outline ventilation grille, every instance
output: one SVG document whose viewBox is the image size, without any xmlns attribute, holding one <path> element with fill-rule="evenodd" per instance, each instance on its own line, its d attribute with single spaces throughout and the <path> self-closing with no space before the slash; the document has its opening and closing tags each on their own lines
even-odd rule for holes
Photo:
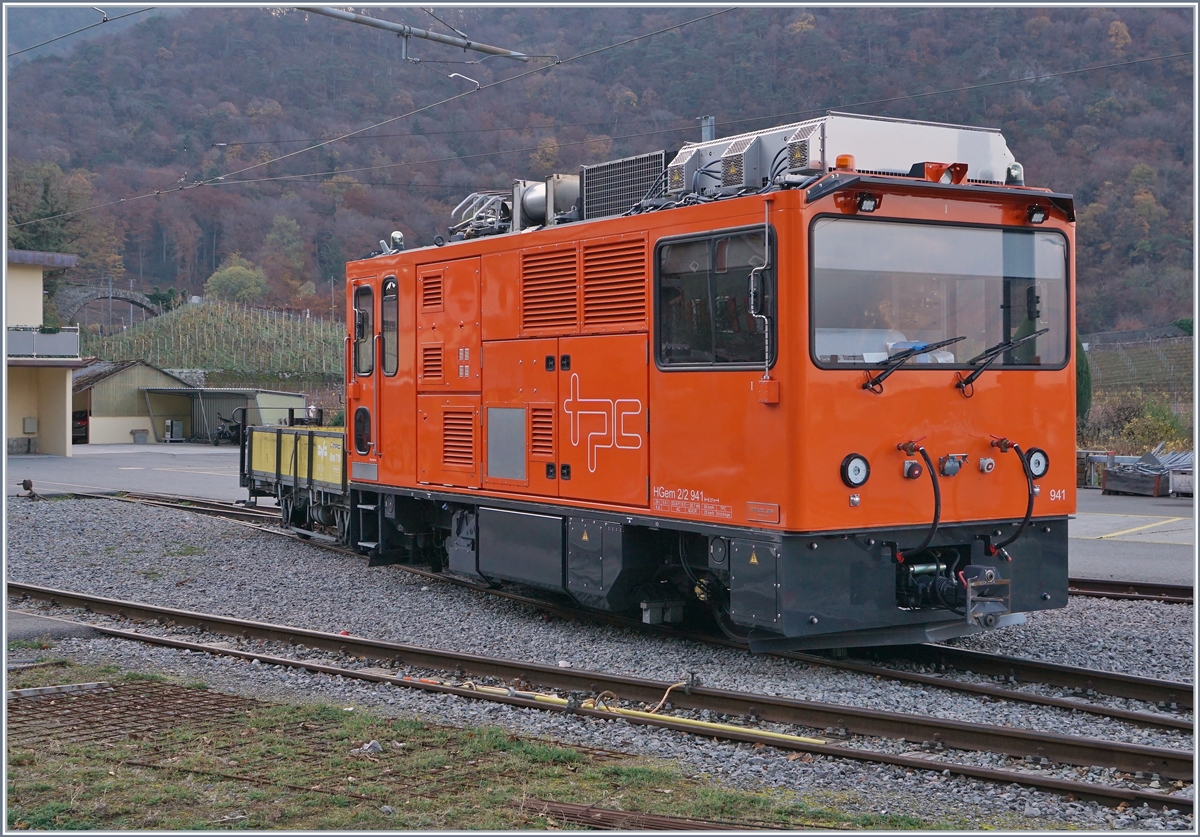
<svg viewBox="0 0 1200 837">
<path fill-rule="evenodd" d="M 522 254 L 521 309 L 522 329 L 526 331 L 535 330 L 574 330 L 577 324 L 577 267 L 575 250 L 557 250 Z"/>
<path fill-rule="evenodd" d="M 642 240 L 584 245 L 583 260 L 583 324 L 585 328 L 644 328 L 646 312 L 646 245 Z"/>
<path fill-rule="evenodd" d="M 725 157 L 722 160 L 722 185 L 727 187 L 732 186 L 743 186 L 745 179 L 744 155 L 739 154 L 735 156 Z"/>
<path fill-rule="evenodd" d="M 788 145 L 788 166 L 789 170 L 798 171 L 804 170 L 809 168 L 810 158 L 810 141 L 806 139 L 793 142 Z"/>
<path fill-rule="evenodd" d="M 665 167 L 665 152 L 660 151 L 581 168 L 582 219 L 589 219 L 619 215 L 641 200 L 659 181 Z"/>
<path fill-rule="evenodd" d="M 550 407 L 533 407 L 531 411 L 531 441 L 530 452 L 531 458 L 552 461 L 554 457 L 554 409 Z"/>
<path fill-rule="evenodd" d="M 421 288 L 421 310 L 441 310 L 443 306 L 443 278 L 440 272 L 422 277 Z"/>
<path fill-rule="evenodd" d="M 814 141 L 819 141 L 820 121 L 814 121 L 801 125 L 791 136 L 788 140 L 788 170 L 793 172 L 814 170 L 819 171 L 821 167 L 820 160 L 814 158 L 820 156 L 818 152 L 814 157 Z"/>
<path fill-rule="evenodd" d="M 420 377 L 427 383 L 440 381 L 444 378 L 443 355 L 443 344 L 425 344 L 421 346 L 421 366 Z"/>
<path fill-rule="evenodd" d="M 473 471 L 475 466 L 474 446 L 475 412 L 473 408 L 444 408 L 442 419 L 443 434 L 442 445 L 442 463 L 444 467 L 464 469 Z"/>
<path fill-rule="evenodd" d="M 673 165 L 668 167 L 668 171 L 666 191 L 669 193 L 676 193 L 684 191 L 687 185 L 686 180 L 686 173 L 684 165 Z"/>
</svg>

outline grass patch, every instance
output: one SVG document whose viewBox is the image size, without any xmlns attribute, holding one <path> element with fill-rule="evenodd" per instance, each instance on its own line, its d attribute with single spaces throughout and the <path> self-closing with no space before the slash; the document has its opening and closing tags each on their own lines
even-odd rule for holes
<svg viewBox="0 0 1200 837">
<path fill-rule="evenodd" d="M 7 648 L 9 652 L 28 650 L 47 650 L 53 648 L 53 644 L 48 637 L 46 638 L 23 639 L 25 638 L 10 640 L 7 644 Z"/>
<path fill-rule="evenodd" d="M 169 550 L 163 554 L 167 557 L 183 557 L 204 554 L 203 548 L 187 544 L 180 544 Z"/>
<path fill-rule="evenodd" d="M 107 681 L 111 682 L 117 679 L 138 677 L 133 673 L 122 675 L 119 668 L 114 665 L 77 665 L 67 661 L 64 665 L 43 667 L 9 672 L 7 681 L 9 690 L 33 688 L 71 683 L 81 683 Z"/>
<path fill-rule="evenodd" d="M 9 829 L 93 828 L 106 830 L 267 829 L 296 830 L 389 829 L 393 830 L 562 828 L 572 826 L 520 810 L 521 801 L 542 799 L 636 812 L 782 827 L 929 828 L 930 824 L 907 817 L 856 816 L 812 804 L 793 793 L 741 791 L 717 787 L 706 778 L 690 779 L 669 762 L 645 759 L 602 761 L 556 743 L 518 737 L 496 727 L 461 729 L 343 710 L 340 706 L 263 704 L 216 722 L 188 722 L 106 742 L 74 743 L 65 732 L 44 735 L 25 745 L 8 743 Z M 68 670 L 46 669 L 17 673 L 12 688 L 25 687 L 49 675 L 61 682 L 159 680 L 157 675 L 122 673 L 109 666 L 73 666 Z M 373 739 L 382 745 L 382 752 L 353 752 Z"/>
</svg>

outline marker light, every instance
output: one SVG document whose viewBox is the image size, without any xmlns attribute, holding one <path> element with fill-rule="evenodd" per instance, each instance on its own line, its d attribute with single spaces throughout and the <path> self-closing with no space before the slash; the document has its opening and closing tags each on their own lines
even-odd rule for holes
<svg viewBox="0 0 1200 837">
<path fill-rule="evenodd" d="M 841 463 L 841 476 L 843 481 L 848 487 L 857 488 L 866 482 L 870 474 L 869 462 L 861 455 L 853 453 L 846 456 Z"/>
<path fill-rule="evenodd" d="M 1039 448 L 1033 448 L 1027 453 L 1026 458 L 1030 472 L 1036 480 L 1045 476 L 1048 471 L 1049 463 L 1048 454 L 1043 450 Z"/>
<path fill-rule="evenodd" d="M 1041 224 L 1047 219 L 1048 215 L 1046 209 L 1038 205 L 1030 205 L 1027 211 L 1027 220 L 1033 224 Z"/>
</svg>

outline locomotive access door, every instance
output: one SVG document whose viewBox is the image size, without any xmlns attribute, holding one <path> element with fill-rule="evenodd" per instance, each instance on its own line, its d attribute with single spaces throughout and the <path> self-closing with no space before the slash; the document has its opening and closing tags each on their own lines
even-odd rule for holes
<svg viewBox="0 0 1200 837">
<path fill-rule="evenodd" d="M 555 437 L 555 418 L 559 379 L 557 369 L 559 339 L 549 338 L 484 342 L 482 406 L 485 438 L 483 457 L 483 487 L 546 496 L 557 496 L 559 492 Z"/>
<path fill-rule="evenodd" d="M 380 337 L 378 330 L 376 276 L 364 277 L 349 277 L 352 310 L 351 333 L 347 342 L 348 381 L 346 400 L 346 419 L 351 455 L 349 477 L 353 480 L 378 481 L 379 469 L 376 442 L 378 407 L 375 375 Z"/>
<path fill-rule="evenodd" d="M 648 337 L 644 334 L 563 337 L 559 341 L 558 430 L 559 490 L 562 497 L 641 506 L 648 505 Z"/>
<path fill-rule="evenodd" d="M 381 284 L 380 313 L 380 356 L 377 362 L 376 385 L 379 389 L 378 404 L 377 450 L 381 483 L 404 484 L 412 481 L 416 473 L 416 411 L 415 306 L 416 284 L 412 265 L 400 265 L 394 274 L 386 275 Z"/>
<path fill-rule="evenodd" d="M 480 348 L 479 257 L 419 265 L 416 271 L 417 460 L 417 481 L 428 484 L 475 488 L 480 485 Z"/>
</svg>

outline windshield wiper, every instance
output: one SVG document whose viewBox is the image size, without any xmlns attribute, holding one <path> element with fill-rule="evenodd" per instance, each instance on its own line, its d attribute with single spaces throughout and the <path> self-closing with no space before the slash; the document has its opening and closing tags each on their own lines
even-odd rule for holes
<svg viewBox="0 0 1200 837">
<path fill-rule="evenodd" d="M 998 357 L 1010 350 L 1024 343 L 1049 332 L 1050 328 L 1044 328 L 1018 339 L 1004 341 L 985 350 L 979 355 L 967 362 L 973 366 L 982 361 L 984 362 L 967 377 L 957 382 L 955 386 L 961 390 L 972 384 Z"/>
<path fill-rule="evenodd" d="M 878 393 L 882 392 L 882 382 L 911 357 L 938 349 L 966 339 L 966 335 L 955 337 L 932 343 L 911 347 L 891 356 L 881 363 L 882 369 L 879 373 L 862 384 L 862 388 Z"/>
</svg>

